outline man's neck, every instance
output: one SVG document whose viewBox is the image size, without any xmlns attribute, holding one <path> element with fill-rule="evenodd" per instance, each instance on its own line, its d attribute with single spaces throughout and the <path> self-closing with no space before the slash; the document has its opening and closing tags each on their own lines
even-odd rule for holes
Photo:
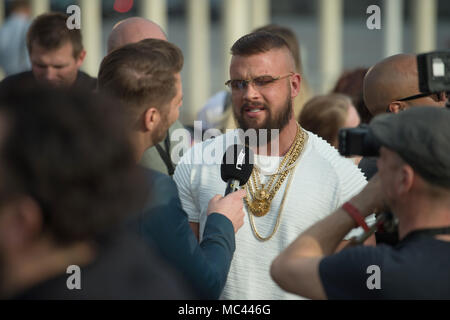
<svg viewBox="0 0 450 320">
<path fill-rule="evenodd" d="M 271 142 L 265 145 L 257 147 L 255 151 L 256 154 L 260 155 L 279 156 L 279 157 L 283 156 L 287 153 L 294 142 L 297 133 L 298 125 L 296 120 L 292 117 L 289 121 L 287 125 L 281 130 L 278 136 L 272 138 Z"/>
<path fill-rule="evenodd" d="M 146 150 L 153 146 L 155 146 L 154 145 L 152 141 L 148 141 L 148 136 L 140 133 L 134 133 L 136 134 L 132 134 L 131 139 L 134 151 L 136 162 L 140 162 L 141 161 Z"/>
<path fill-rule="evenodd" d="M 424 197 L 417 197 L 407 202 L 400 208 L 394 210 L 397 214 L 399 218 L 399 238 L 403 239 L 406 235 L 415 230 L 448 227 L 450 226 L 450 208 L 448 205 L 448 201 L 444 203 Z"/>
<path fill-rule="evenodd" d="M 21 254 L 14 254 L 8 259 L 9 261 L 5 268 L 4 278 L 2 291 L 7 297 L 12 297 L 40 283 L 66 272 L 67 268 L 71 265 L 85 266 L 92 262 L 95 257 L 95 252 L 93 247 L 87 242 L 80 242 L 63 248 L 55 246 L 45 239 Z"/>
</svg>

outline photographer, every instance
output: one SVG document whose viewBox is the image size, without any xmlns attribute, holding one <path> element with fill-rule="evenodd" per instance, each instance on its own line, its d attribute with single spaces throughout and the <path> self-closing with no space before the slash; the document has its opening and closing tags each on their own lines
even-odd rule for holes
<svg viewBox="0 0 450 320">
<path fill-rule="evenodd" d="M 378 166 L 379 172 L 369 183 L 363 191 L 334 213 L 316 224 L 302 234 L 273 261 L 271 274 L 275 281 L 284 289 L 302 296 L 318 299 L 450 299 L 450 233 L 450 113 L 449 109 L 418 107 L 409 109 L 396 115 L 382 115 L 374 119 L 370 125 L 371 132 L 381 145 Z M 400 242 L 394 247 L 383 245 L 375 247 L 356 247 L 347 249 L 337 254 L 332 253 L 348 231 L 358 225 L 362 225 L 363 218 L 376 210 L 382 210 L 387 205 L 398 218 Z"/>
</svg>

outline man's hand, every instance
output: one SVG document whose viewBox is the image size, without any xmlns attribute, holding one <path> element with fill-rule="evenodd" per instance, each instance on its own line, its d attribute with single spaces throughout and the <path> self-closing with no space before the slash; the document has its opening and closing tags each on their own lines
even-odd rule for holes
<svg viewBox="0 0 450 320">
<path fill-rule="evenodd" d="M 229 219 L 232 222 L 235 233 L 242 226 L 244 222 L 243 199 L 246 195 L 246 191 L 242 189 L 227 195 L 226 197 L 222 197 L 221 195 L 217 195 L 212 198 L 208 204 L 207 213 L 209 215 L 213 213 L 218 213 L 223 215 Z"/>
<path fill-rule="evenodd" d="M 386 211 L 387 207 L 383 190 L 382 191 L 381 180 L 378 173 L 373 176 L 363 190 L 350 201 L 353 204 L 359 209 L 363 216 L 367 216 L 375 212 L 379 212 Z"/>
</svg>

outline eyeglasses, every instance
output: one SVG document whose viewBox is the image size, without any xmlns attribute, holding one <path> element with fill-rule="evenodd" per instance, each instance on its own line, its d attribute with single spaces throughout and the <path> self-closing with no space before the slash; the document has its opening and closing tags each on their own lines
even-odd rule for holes
<svg viewBox="0 0 450 320">
<path fill-rule="evenodd" d="M 257 77 L 252 79 L 244 80 L 229 80 L 224 84 L 227 86 L 232 90 L 242 90 L 247 89 L 249 84 L 252 82 L 256 89 L 261 89 L 269 85 L 278 80 L 286 78 L 291 76 L 295 74 L 292 72 L 284 76 L 274 77 L 273 77 L 269 75 L 265 75 Z"/>
</svg>

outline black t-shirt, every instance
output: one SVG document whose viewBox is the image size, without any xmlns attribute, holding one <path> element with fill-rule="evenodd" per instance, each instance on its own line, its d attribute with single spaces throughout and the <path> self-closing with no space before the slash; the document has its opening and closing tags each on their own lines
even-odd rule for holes
<svg viewBox="0 0 450 320">
<path fill-rule="evenodd" d="M 337 254 L 324 258 L 321 262 L 319 268 L 320 277 L 328 299 L 450 299 L 450 242 L 441 241 L 429 236 L 419 236 L 411 237 L 407 236 L 394 247 L 383 245 L 375 247 L 362 247 L 349 248 Z M 379 274 L 380 289 L 373 288 L 376 284 L 376 273 Z M 379 266 L 379 273 L 374 269 Z"/>
<path fill-rule="evenodd" d="M 98 240 L 97 247 L 98 254 L 95 260 L 89 265 L 81 268 L 81 290 L 67 288 L 67 281 L 71 274 L 62 274 L 39 284 L 22 293 L 14 298 L 19 300 L 82 299 L 137 299 L 170 300 L 191 299 L 195 298 L 184 281 L 177 273 L 150 250 L 148 246 L 144 244 L 133 235 L 121 232 L 121 234 L 111 235 Z"/>
</svg>

